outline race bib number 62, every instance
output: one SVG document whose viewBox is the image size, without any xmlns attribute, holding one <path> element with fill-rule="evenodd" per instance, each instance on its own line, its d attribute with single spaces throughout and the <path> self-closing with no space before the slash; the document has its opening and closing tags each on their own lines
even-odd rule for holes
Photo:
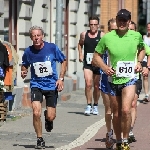
<svg viewBox="0 0 150 150">
<path fill-rule="evenodd" d="M 35 74 L 39 77 L 45 77 L 51 75 L 52 75 L 53 71 L 52 72 L 51 62 L 50 61 L 47 61 L 43 62 L 39 62 L 33 63 L 33 65 L 35 70 Z"/>
<path fill-rule="evenodd" d="M 118 61 L 117 63 L 116 72 L 116 76 L 119 77 L 134 77 L 135 75 L 135 70 L 134 72 L 135 65 L 134 61 Z"/>
</svg>

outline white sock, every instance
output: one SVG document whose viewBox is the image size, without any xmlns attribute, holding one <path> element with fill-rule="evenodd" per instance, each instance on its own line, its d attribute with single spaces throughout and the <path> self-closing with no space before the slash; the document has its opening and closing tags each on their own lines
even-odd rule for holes
<svg viewBox="0 0 150 150">
<path fill-rule="evenodd" d="M 109 137 L 111 135 L 113 135 L 113 130 L 111 129 L 110 132 L 108 132 Z"/>
<path fill-rule="evenodd" d="M 112 132 L 108 132 L 109 137 L 111 134 L 112 136 Z"/>
<path fill-rule="evenodd" d="M 123 141 L 125 143 L 129 142 L 128 141 L 128 139 L 124 138 Z"/>
<path fill-rule="evenodd" d="M 146 94 L 145 97 L 149 97 L 149 94 Z"/>
<path fill-rule="evenodd" d="M 131 130 L 129 133 L 129 136 L 133 135 L 133 132 Z"/>
</svg>

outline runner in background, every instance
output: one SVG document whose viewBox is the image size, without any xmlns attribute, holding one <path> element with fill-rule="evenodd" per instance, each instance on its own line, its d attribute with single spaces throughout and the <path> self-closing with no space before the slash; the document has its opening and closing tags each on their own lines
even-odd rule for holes
<svg viewBox="0 0 150 150">
<path fill-rule="evenodd" d="M 99 24 L 99 18 L 96 16 L 91 16 L 89 19 L 89 25 L 90 29 L 81 33 L 80 35 L 79 44 L 78 42 L 79 60 L 81 62 L 83 62 L 83 67 L 85 82 L 85 94 L 87 101 L 87 106 L 84 113 L 85 115 L 89 115 L 92 114 L 97 115 L 99 114 L 98 107 L 98 101 L 100 96 L 99 85 L 100 75 L 99 68 L 97 67 L 92 66 L 91 62 L 93 57 L 93 54 L 95 50 L 95 48 L 101 38 L 104 34 L 103 32 L 99 31 L 98 32 Z M 82 49 L 84 46 L 84 54 L 82 53 Z M 94 99 L 93 106 L 92 103 L 92 97 Z M 92 89 L 93 85 L 94 87 L 92 91 Z"/>
<path fill-rule="evenodd" d="M 129 133 L 129 140 L 130 144 L 132 142 L 136 142 L 136 141 L 135 137 L 133 133 L 133 129 L 135 122 L 135 121 L 137 117 L 137 102 L 140 92 L 141 94 L 142 87 L 142 83 L 141 74 L 139 73 L 138 79 L 136 83 L 136 90 L 134 99 L 132 103 L 131 114 L 132 119 L 130 132 Z M 136 31 L 136 24 L 132 21 L 131 21 L 128 28 L 129 30 L 133 30 Z"/>
<path fill-rule="evenodd" d="M 144 104 L 145 103 L 149 102 L 149 87 L 148 76 L 143 76 L 143 86 L 145 94 L 145 96 L 143 100 Z M 148 23 L 147 24 L 147 34 L 143 36 L 143 37 L 145 44 L 147 44 L 150 48 L 150 22 Z M 146 55 L 143 61 L 143 68 L 146 68 L 147 66 L 147 55 Z"/>
</svg>

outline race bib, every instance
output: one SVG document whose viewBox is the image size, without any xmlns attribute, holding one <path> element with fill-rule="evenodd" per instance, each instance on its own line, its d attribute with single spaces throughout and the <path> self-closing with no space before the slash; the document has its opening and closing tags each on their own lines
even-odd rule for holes
<svg viewBox="0 0 150 150">
<path fill-rule="evenodd" d="M 87 53 L 86 58 L 87 64 L 91 64 L 93 57 L 93 53 Z"/>
<path fill-rule="evenodd" d="M 134 61 L 118 61 L 117 63 L 116 72 L 116 76 L 119 77 L 127 77 L 131 78 L 135 76 L 135 70 L 134 72 L 135 66 L 135 65 Z"/>
<path fill-rule="evenodd" d="M 35 70 L 35 74 L 39 77 L 45 77 L 51 75 L 52 75 L 53 71 L 52 72 L 51 62 L 50 61 L 47 61 L 43 62 L 39 62 L 33 63 L 33 65 Z"/>
</svg>

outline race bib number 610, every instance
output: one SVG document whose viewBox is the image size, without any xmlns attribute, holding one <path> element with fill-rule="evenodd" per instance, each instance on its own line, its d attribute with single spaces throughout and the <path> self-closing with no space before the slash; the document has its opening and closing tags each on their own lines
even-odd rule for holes
<svg viewBox="0 0 150 150">
<path fill-rule="evenodd" d="M 135 75 L 135 70 L 134 72 L 135 65 L 134 61 L 118 61 L 117 63 L 116 72 L 116 76 L 119 77 L 134 77 Z"/>
</svg>

